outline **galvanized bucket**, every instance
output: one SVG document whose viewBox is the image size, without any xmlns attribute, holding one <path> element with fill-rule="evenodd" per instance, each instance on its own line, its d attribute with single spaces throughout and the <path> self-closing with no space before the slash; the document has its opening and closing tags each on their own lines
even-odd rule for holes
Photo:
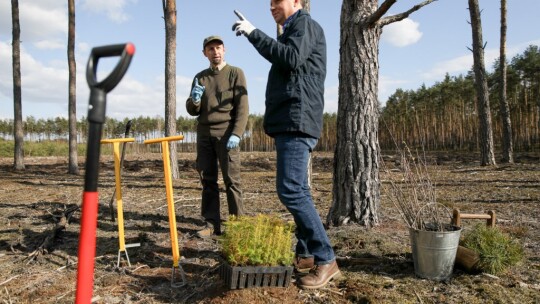
<svg viewBox="0 0 540 304">
<path fill-rule="evenodd" d="M 453 270 L 460 237 L 461 227 L 451 226 L 450 231 L 434 231 L 418 230 L 410 228 L 410 235 L 415 274 L 420 277 L 437 281 L 444 281 L 451 277 Z"/>
</svg>

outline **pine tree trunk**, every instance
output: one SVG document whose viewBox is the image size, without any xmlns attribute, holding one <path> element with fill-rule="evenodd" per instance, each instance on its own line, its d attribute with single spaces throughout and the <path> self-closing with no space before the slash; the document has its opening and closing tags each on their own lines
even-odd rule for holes
<svg viewBox="0 0 540 304">
<path fill-rule="evenodd" d="M 164 13 L 166 39 L 165 50 L 165 137 L 176 135 L 176 29 L 177 23 L 176 0 L 162 0 Z M 177 142 L 172 142 L 169 146 L 172 177 L 175 179 L 179 178 L 179 175 L 177 159 Z"/>
<path fill-rule="evenodd" d="M 67 50 L 69 74 L 68 102 L 69 122 L 68 121 L 69 129 L 69 150 L 68 173 L 77 175 L 79 174 L 77 148 L 77 128 L 76 105 L 76 65 L 74 49 L 75 47 L 75 5 L 74 0 L 68 0 L 68 18 L 69 22 L 68 29 L 68 46 Z"/>
<path fill-rule="evenodd" d="M 358 16 L 370 15 L 376 7 L 367 0 L 360 1 L 344 0 L 341 13 L 341 24 L 339 86 L 339 93 L 337 120 L 337 142 L 334 155 L 333 202 L 327 218 L 328 225 L 338 225 L 345 224 L 350 221 L 366 226 L 375 226 L 379 221 L 377 213 L 380 201 L 379 159 L 378 130 L 378 101 L 377 97 L 378 85 L 378 51 L 381 29 L 376 23 L 370 26 L 358 22 Z M 355 2 L 365 2 L 359 4 Z"/>
<path fill-rule="evenodd" d="M 11 0 L 12 8 L 12 36 L 13 40 L 12 45 L 12 56 L 13 78 L 14 115 L 14 139 L 15 143 L 14 148 L 14 170 L 25 170 L 24 159 L 24 151 L 23 147 L 24 141 L 24 136 L 22 115 L 21 74 L 20 49 L 20 34 L 19 9 L 18 0 Z"/>
<path fill-rule="evenodd" d="M 512 129 L 509 106 L 507 98 L 507 75 L 506 52 L 506 43 L 507 21 L 506 23 L 507 9 L 506 0 L 501 0 L 501 16 L 500 51 L 500 92 L 500 113 L 502 121 L 502 149 L 503 147 L 502 156 L 502 163 L 514 163 L 513 154 Z"/>
<path fill-rule="evenodd" d="M 495 165 L 494 149 L 490 108 L 489 101 L 489 95 L 484 60 L 484 50 L 480 12 L 478 2 L 478 0 L 469 0 L 469 8 L 471 20 L 473 48 L 473 54 L 474 64 L 473 68 L 475 77 L 475 84 L 477 95 L 479 122 L 479 141 L 481 156 L 481 166 Z"/>
</svg>

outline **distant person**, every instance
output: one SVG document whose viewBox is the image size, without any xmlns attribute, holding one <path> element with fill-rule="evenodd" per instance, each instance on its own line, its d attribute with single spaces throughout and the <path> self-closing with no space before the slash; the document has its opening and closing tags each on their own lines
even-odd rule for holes
<svg viewBox="0 0 540 304">
<path fill-rule="evenodd" d="M 278 195 L 281 201 L 292 214 L 297 227 L 296 234 L 297 239 L 295 265 L 297 271 L 311 269 L 307 275 L 301 277 L 297 280 L 299 287 L 311 289 L 322 288 L 332 279 L 340 275 L 331 244 L 312 200 L 307 174 L 309 157 L 321 134 L 324 103 L 324 83 L 326 75 L 326 44 L 323 30 L 319 24 L 312 19 L 307 11 L 303 10 L 303 0 L 271 0 L 270 9 L 275 22 L 283 26 L 283 34 L 278 37 L 277 41 L 255 27 L 239 13 L 235 11 L 240 19 L 232 26 L 237 36 L 243 34 L 261 55 L 271 63 L 266 90 L 264 125 L 265 133 L 274 138 L 277 152 L 277 165 L 276 186 Z"/>
<path fill-rule="evenodd" d="M 187 112 L 193 116 L 197 116 L 197 157 L 196 164 L 202 184 L 202 193 L 201 214 L 206 223 L 205 227 L 196 233 L 200 237 L 206 237 L 221 234 L 220 203 L 218 181 L 218 162 L 220 167 L 226 190 L 229 214 L 239 216 L 244 213 L 240 174 L 241 168 L 239 144 L 248 120 L 248 100 L 246 80 L 243 72 L 240 68 L 229 65 L 224 61 L 225 47 L 223 41 L 220 36 L 210 36 L 203 40 L 203 55 L 208 58 L 210 66 L 194 76 L 190 97 L 186 101 Z"/>
</svg>

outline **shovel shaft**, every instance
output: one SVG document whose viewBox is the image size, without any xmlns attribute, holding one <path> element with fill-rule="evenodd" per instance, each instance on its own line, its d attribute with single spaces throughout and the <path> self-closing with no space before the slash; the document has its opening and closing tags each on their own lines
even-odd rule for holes
<svg viewBox="0 0 540 304">
<path fill-rule="evenodd" d="M 84 192 L 83 197 L 82 212 L 81 229 L 79 242 L 80 244 L 78 252 L 77 284 L 76 299 L 76 303 L 90 303 L 91 301 L 93 289 L 93 279 L 94 261 L 96 246 L 96 237 L 95 233 L 97 224 L 98 196 L 98 192 Z"/>
</svg>

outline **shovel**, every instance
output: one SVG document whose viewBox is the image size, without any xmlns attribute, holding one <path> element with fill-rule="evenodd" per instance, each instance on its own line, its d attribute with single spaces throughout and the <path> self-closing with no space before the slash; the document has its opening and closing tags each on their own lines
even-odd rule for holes
<svg viewBox="0 0 540 304">
<path fill-rule="evenodd" d="M 100 141 L 103 123 L 105 122 L 106 102 L 106 94 L 112 90 L 118 84 L 125 74 L 135 52 L 135 46 L 131 43 L 103 46 L 93 48 L 87 64 L 86 76 L 90 91 L 90 96 L 88 112 L 88 131 L 87 153 L 81 220 L 81 226 L 79 240 L 76 297 L 76 303 L 91 303 L 93 288 L 94 263 L 96 246 L 96 238 L 97 216 L 99 196 L 97 192 L 100 150 Z M 97 82 L 96 77 L 97 66 L 100 58 L 120 56 L 120 60 L 108 76 L 104 80 Z"/>
</svg>

